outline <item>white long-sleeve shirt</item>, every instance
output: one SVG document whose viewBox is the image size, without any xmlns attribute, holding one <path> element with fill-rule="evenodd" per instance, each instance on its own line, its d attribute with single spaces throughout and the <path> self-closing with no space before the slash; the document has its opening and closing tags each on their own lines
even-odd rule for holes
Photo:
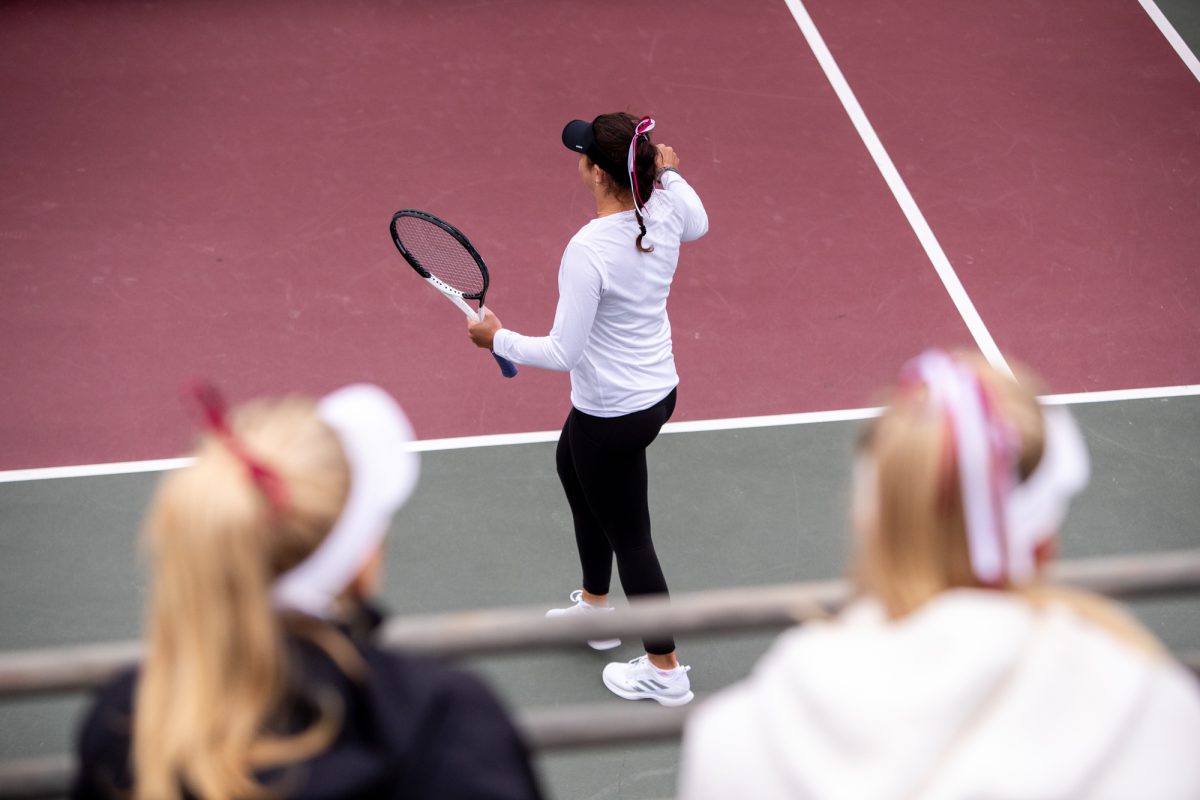
<svg viewBox="0 0 1200 800">
<path fill-rule="evenodd" d="M 653 245 L 653 252 L 638 252 L 635 243 L 639 230 L 632 210 L 593 219 L 572 238 L 564 251 L 558 275 L 559 299 L 550 335 L 532 338 L 507 329 L 498 330 L 493 343 L 494 352 L 516 363 L 571 373 L 572 404 L 583 413 L 601 417 L 620 416 L 648 408 L 666 396 L 678 383 L 666 304 L 679 256 L 680 244 L 703 236 L 708 230 L 707 214 L 695 190 L 676 172 L 663 173 L 663 188 L 652 193 L 644 217 L 648 233 L 642 243 Z"/>
</svg>

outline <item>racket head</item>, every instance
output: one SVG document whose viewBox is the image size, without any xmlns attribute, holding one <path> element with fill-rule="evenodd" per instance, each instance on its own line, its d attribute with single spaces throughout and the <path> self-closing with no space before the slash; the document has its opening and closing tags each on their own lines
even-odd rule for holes
<svg viewBox="0 0 1200 800">
<path fill-rule="evenodd" d="M 464 299 L 475 300 L 482 306 L 489 283 L 488 271 L 482 258 L 464 234 L 449 223 L 430 213 L 413 209 L 402 209 L 393 215 L 390 226 L 392 240 L 407 263 L 423 278 L 433 279 L 461 295 Z"/>
</svg>

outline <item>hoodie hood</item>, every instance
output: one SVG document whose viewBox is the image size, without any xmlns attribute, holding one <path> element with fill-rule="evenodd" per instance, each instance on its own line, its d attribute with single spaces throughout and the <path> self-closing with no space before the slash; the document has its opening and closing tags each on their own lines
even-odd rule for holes
<svg viewBox="0 0 1200 800">
<path fill-rule="evenodd" d="M 864 600 L 850 607 L 836 623 L 811 625 L 785 634 L 760 664 L 744 689 L 752 717 L 760 721 L 750 747 L 764 747 L 782 796 L 829 798 L 1081 797 L 1118 750 L 1162 663 L 1118 645 L 1112 636 L 1059 605 L 1035 610 L 1021 599 L 1002 592 L 959 590 L 942 594 L 905 619 L 890 624 L 876 603 Z"/>
</svg>

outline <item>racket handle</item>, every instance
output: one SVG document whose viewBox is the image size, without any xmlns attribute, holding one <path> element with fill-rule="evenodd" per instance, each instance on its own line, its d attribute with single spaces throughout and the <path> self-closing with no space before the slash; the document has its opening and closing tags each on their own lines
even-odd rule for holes
<svg viewBox="0 0 1200 800">
<path fill-rule="evenodd" d="M 492 354 L 499 366 L 502 375 L 506 378 L 514 378 L 518 373 L 518 368 L 514 363 L 492 351 Z"/>
</svg>

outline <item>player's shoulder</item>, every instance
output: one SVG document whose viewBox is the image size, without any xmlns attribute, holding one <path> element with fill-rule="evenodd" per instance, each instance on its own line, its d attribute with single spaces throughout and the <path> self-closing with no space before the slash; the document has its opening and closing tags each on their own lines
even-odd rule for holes
<svg viewBox="0 0 1200 800">
<path fill-rule="evenodd" d="M 647 203 L 647 220 L 649 225 L 660 224 L 666 224 L 676 227 L 682 227 L 687 211 L 686 204 L 683 199 L 669 188 L 665 187 L 655 189 Z"/>
<path fill-rule="evenodd" d="M 603 278 L 605 274 L 606 247 L 602 237 L 597 235 L 597 231 L 589 226 L 583 226 L 568 242 L 564 250 L 561 267 L 564 274 L 574 274 L 593 273 Z"/>
<path fill-rule="evenodd" d="M 606 240 L 605 226 L 598 223 L 600 218 L 592 220 L 578 229 L 568 242 L 567 249 L 595 251 L 602 248 L 602 243 Z"/>
</svg>

